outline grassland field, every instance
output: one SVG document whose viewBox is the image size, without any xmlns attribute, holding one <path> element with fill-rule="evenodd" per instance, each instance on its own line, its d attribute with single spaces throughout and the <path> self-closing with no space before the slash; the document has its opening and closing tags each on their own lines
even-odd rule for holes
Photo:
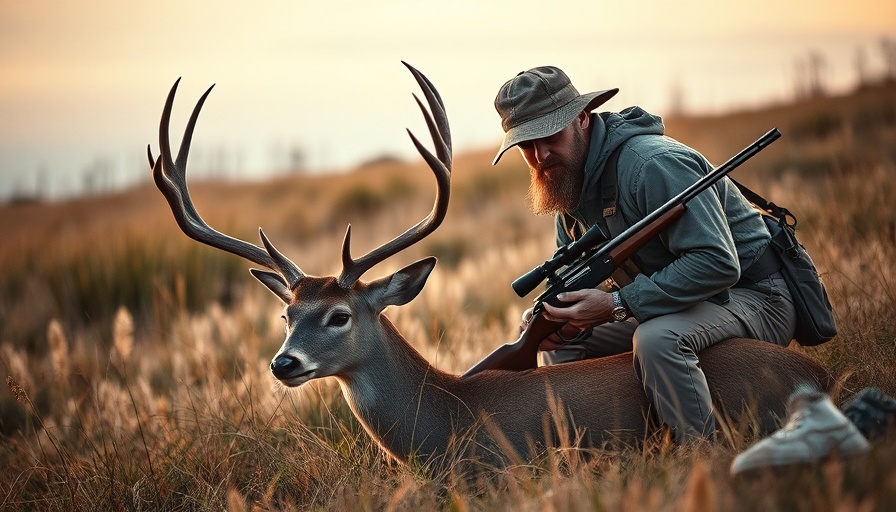
<svg viewBox="0 0 896 512">
<path fill-rule="evenodd" d="M 896 500 L 896 444 L 892 435 L 875 443 L 868 457 L 771 472 L 752 479 L 732 479 L 727 470 L 733 456 L 756 439 L 734 436 L 712 445 L 687 450 L 662 441 L 622 451 L 597 452 L 586 458 L 558 451 L 533 464 L 506 470 L 473 490 L 461 481 L 445 486 L 386 458 L 353 418 L 332 379 L 317 380 L 294 391 L 277 385 L 267 366 L 283 339 L 279 302 L 249 275 L 247 262 L 188 240 L 177 228 L 160 193 L 148 184 L 120 193 L 55 203 L 23 201 L 0 205 L 0 370 L 7 383 L 0 393 L 0 510 L 888 510 Z M 866 385 L 896 394 L 896 84 L 866 87 L 851 94 L 710 117 L 667 118 L 667 132 L 719 163 L 775 125 L 785 137 L 735 172 L 738 179 L 797 215 L 799 236 L 817 264 L 834 304 L 840 335 L 816 348 L 790 347 L 817 358 L 838 377 L 834 398 L 841 402 Z M 370 280 L 430 254 L 440 262 L 421 295 L 408 305 L 388 310 L 388 315 L 416 349 L 442 370 L 463 372 L 496 345 L 514 337 L 519 317 L 530 301 L 515 297 L 508 283 L 550 255 L 553 246 L 552 219 L 533 216 L 523 202 L 529 177 L 519 158 L 505 158 L 500 166 L 490 167 L 492 149 L 456 155 L 449 215 L 441 228 L 424 241 L 367 272 Z M 436 185 L 423 162 L 386 162 L 345 174 L 325 176 L 291 175 L 259 183 L 201 182 L 190 184 L 198 209 L 212 227 L 246 240 L 256 241 L 258 226 L 308 274 L 336 274 L 344 226 L 353 224 L 353 253 L 361 254 L 400 233 L 429 211 Z"/>
</svg>

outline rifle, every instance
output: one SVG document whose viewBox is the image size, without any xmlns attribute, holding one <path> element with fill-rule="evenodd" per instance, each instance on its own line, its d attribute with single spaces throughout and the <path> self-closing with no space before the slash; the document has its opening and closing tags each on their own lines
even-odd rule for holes
<svg viewBox="0 0 896 512">
<path fill-rule="evenodd" d="M 714 169 L 660 207 L 609 241 L 603 242 L 604 236 L 596 225 L 585 232 L 580 238 L 558 249 L 551 258 L 514 281 L 512 287 L 518 296 L 522 297 L 528 294 L 544 280 L 548 280 L 547 289 L 536 298 L 532 317 L 527 328 L 518 339 L 500 346 L 465 373 L 462 379 L 488 369 L 516 371 L 521 371 L 537 367 L 537 355 L 540 342 L 561 328 L 564 323 L 547 320 L 542 314 L 544 302 L 562 307 L 557 295 L 563 292 L 594 287 L 610 278 L 614 270 L 684 214 L 689 201 L 780 137 L 781 133 L 775 127 L 749 146 L 718 167 Z"/>
</svg>

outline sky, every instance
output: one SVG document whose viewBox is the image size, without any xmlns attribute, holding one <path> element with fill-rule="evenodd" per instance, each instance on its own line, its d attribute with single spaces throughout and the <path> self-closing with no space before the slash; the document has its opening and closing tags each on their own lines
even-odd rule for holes
<svg viewBox="0 0 896 512">
<path fill-rule="evenodd" d="M 713 113 L 789 100 L 795 89 L 797 64 L 814 51 L 824 58 L 823 77 L 832 91 L 845 90 L 855 82 L 857 54 L 864 51 L 870 72 L 881 69 L 880 39 L 896 40 L 896 3 L 892 0 L 615 1 L 599 0 L 438 0 L 279 0 L 198 2 L 165 0 L 134 2 L 115 0 L 0 0 L 0 200 L 18 194 L 62 198 L 97 189 L 118 188 L 147 180 L 146 143 L 158 148 L 158 120 L 167 92 L 178 76 L 182 78 L 172 118 L 172 137 L 179 137 L 193 104 L 207 87 L 216 84 L 197 124 L 189 168 L 192 175 L 255 179 L 286 170 L 294 160 L 311 172 L 342 169 L 386 155 L 415 158 L 405 127 L 426 137 L 425 126 L 411 95 L 418 88 L 399 61 L 406 60 L 430 77 L 446 103 L 456 152 L 497 146 L 502 134 L 492 102 L 499 86 L 520 71 L 548 63 L 563 68 L 581 93 L 619 86 L 621 92 L 601 109 L 616 110 L 636 104 L 664 116 L 677 96 L 687 112 Z"/>
</svg>

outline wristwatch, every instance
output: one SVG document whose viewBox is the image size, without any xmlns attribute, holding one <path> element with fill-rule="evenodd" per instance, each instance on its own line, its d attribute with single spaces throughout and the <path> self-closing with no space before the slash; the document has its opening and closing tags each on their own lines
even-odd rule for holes
<svg viewBox="0 0 896 512">
<path fill-rule="evenodd" d="M 612 316 L 614 321 L 618 322 L 625 321 L 629 316 L 629 312 L 623 304 L 621 296 L 617 290 L 611 293 L 613 301 L 614 307 L 612 311 Z"/>
</svg>

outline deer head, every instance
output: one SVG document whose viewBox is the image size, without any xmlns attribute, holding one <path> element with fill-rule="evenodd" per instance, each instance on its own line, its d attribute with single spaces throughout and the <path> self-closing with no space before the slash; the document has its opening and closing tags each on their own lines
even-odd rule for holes
<svg viewBox="0 0 896 512">
<path fill-rule="evenodd" d="M 213 85 L 201 96 L 190 117 L 176 158 L 172 159 L 168 131 L 173 102 L 179 80 L 171 88 L 162 113 L 159 136 L 160 153 L 157 161 L 148 147 L 148 155 L 155 182 L 165 197 L 181 230 L 194 240 L 245 258 L 265 268 L 249 271 L 285 304 L 286 340 L 270 365 L 273 375 L 288 386 L 297 386 L 313 378 L 345 374 L 362 361 L 372 346 L 368 341 L 379 330 L 386 328 L 379 320 L 379 314 L 387 306 L 405 304 L 417 296 L 435 265 L 435 258 L 424 258 L 390 275 L 368 283 L 360 281 L 361 276 L 376 264 L 418 242 L 434 231 L 443 220 L 447 211 L 450 190 L 451 144 L 449 127 L 442 100 L 430 81 L 416 69 L 404 62 L 423 91 L 429 110 L 414 96 L 424 116 L 435 147 L 435 156 L 408 130 L 411 140 L 434 174 L 437 182 L 437 193 L 434 206 L 428 216 L 391 241 L 356 259 L 350 253 L 351 225 L 346 231 L 342 252 L 343 269 L 337 278 L 307 276 L 298 266 L 277 250 L 260 228 L 261 247 L 218 232 L 205 223 L 195 208 L 186 185 L 186 165 L 193 132 L 199 113 Z"/>
</svg>

